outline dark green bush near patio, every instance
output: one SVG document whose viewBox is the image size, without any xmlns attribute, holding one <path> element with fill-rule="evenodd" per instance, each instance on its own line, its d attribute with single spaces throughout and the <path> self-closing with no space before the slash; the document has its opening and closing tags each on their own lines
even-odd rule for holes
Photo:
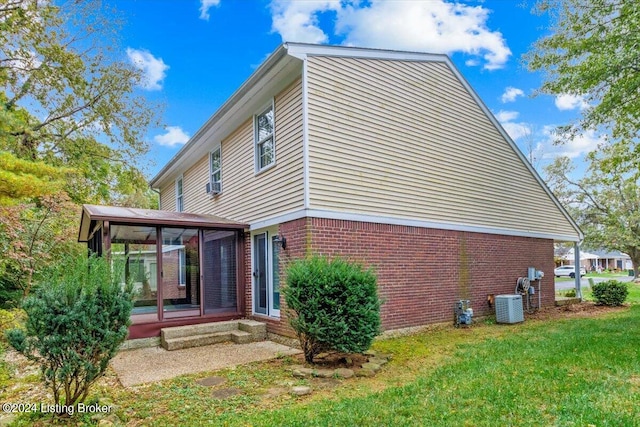
<svg viewBox="0 0 640 427">
<path fill-rule="evenodd" d="M 127 336 L 132 306 L 132 284 L 124 286 L 121 282 L 123 269 L 113 269 L 105 259 L 93 257 L 87 259 L 86 255 L 64 259 L 48 273 L 48 278 L 41 283 L 35 295 L 26 299 L 23 304 L 27 317 L 24 329 L 12 329 L 7 332 L 8 341 L 19 352 L 40 365 L 43 382 L 53 392 L 54 404 L 73 405 L 84 401 L 92 385 L 106 370 L 108 363 Z"/>
<path fill-rule="evenodd" d="M 283 290 L 290 315 L 290 323 L 299 338 L 307 363 L 312 363 L 315 356 L 322 352 L 331 350 L 348 353 L 362 352 L 368 349 L 380 329 L 380 301 L 377 294 L 377 278 L 371 269 L 366 270 L 360 265 L 338 258 L 330 260 L 324 257 L 314 256 L 306 259 L 294 261 L 287 269 L 286 276 L 287 285 Z"/>
<path fill-rule="evenodd" d="M 592 288 L 592 294 L 597 304 L 609 306 L 619 306 L 623 304 L 627 297 L 629 292 L 627 284 L 616 280 L 611 280 L 594 284 Z"/>
</svg>

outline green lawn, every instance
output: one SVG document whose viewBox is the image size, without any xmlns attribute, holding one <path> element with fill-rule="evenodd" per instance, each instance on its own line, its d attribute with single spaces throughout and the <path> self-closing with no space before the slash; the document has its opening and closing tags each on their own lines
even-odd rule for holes
<svg viewBox="0 0 640 427">
<path fill-rule="evenodd" d="M 243 393 L 225 400 L 212 399 L 210 388 L 195 385 L 195 380 L 211 374 L 185 376 L 155 384 L 125 390 L 110 379 L 95 387 L 96 394 L 113 402 L 117 407 L 115 412 L 125 425 L 165 426 L 225 425 L 232 426 L 481 426 L 640 426 L 640 285 L 632 285 L 631 305 L 594 317 L 573 317 L 550 320 L 531 320 L 515 325 L 497 325 L 489 320 L 475 323 L 471 328 L 440 328 L 417 335 L 375 342 L 375 349 L 393 355 L 393 359 L 375 378 L 355 378 L 339 381 L 297 379 L 292 377 L 287 368 L 297 362 L 288 358 L 215 372 L 226 379 L 225 387 L 237 387 Z M 269 398 L 266 393 L 275 388 L 286 388 L 296 384 L 309 384 L 315 389 L 311 396 L 293 397 L 286 393 Z M 40 416 L 19 418 L 17 425 L 51 425 L 51 416 Z M 21 395 L 0 389 L 0 401 L 16 401 Z M 88 417 L 78 417 L 71 421 L 79 425 L 92 425 Z M 34 375 L 27 379 L 34 383 Z"/>
<path fill-rule="evenodd" d="M 492 326 L 510 330 L 504 336 L 459 343 L 454 354 L 436 368 L 421 373 L 405 385 L 355 398 L 340 398 L 315 402 L 274 411 L 224 416 L 223 420 L 231 425 L 265 425 L 309 426 L 344 425 L 375 426 L 379 425 L 480 426 L 512 425 L 525 426 L 575 425 L 580 426 L 636 426 L 640 424 L 640 333 L 640 305 L 630 310 L 596 319 L 579 319 L 527 324 L 519 326 Z M 381 346 L 393 351 L 396 343 L 388 342 Z"/>
</svg>

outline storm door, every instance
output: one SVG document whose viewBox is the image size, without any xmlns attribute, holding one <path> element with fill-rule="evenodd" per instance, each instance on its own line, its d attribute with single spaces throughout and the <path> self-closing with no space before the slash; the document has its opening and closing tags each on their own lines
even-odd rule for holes
<svg viewBox="0 0 640 427">
<path fill-rule="evenodd" d="M 253 235 L 253 272 L 252 276 L 253 280 L 253 295 L 254 313 L 275 317 L 280 317 L 280 299 L 279 258 L 280 246 L 277 242 L 277 230 L 269 230 L 264 232 L 258 233 Z"/>
</svg>

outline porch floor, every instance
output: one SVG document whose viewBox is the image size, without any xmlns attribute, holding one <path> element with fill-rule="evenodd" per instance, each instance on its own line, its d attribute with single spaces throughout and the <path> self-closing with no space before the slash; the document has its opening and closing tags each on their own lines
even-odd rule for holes
<svg viewBox="0 0 640 427">
<path fill-rule="evenodd" d="M 225 343 L 168 351 L 158 346 L 124 351 L 120 351 L 110 363 L 123 386 L 127 387 L 169 379 L 182 375 L 217 370 L 258 361 L 273 359 L 281 356 L 299 354 L 300 350 L 269 341 L 262 341 L 246 344 Z"/>
</svg>

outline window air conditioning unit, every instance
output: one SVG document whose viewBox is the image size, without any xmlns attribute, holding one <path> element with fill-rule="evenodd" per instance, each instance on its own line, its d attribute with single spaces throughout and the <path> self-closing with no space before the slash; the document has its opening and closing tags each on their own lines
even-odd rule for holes
<svg viewBox="0 0 640 427">
<path fill-rule="evenodd" d="M 498 323 L 516 323 L 524 321 L 522 295 L 499 295 L 495 297 L 496 321 Z"/>
<path fill-rule="evenodd" d="M 219 182 L 216 182 L 212 183 L 207 183 L 206 186 L 206 193 L 211 195 L 215 195 L 220 193 L 221 191 L 221 183 Z"/>
</svg>

